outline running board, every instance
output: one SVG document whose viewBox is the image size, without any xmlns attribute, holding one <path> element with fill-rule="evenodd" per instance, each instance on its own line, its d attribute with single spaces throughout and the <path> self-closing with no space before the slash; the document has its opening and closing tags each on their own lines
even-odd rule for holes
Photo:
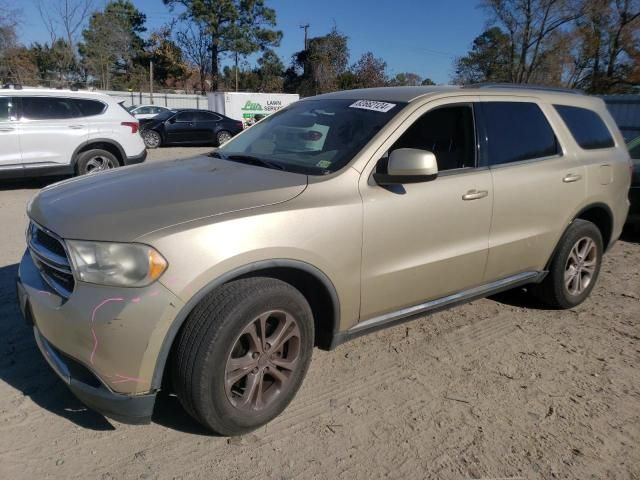
<svg viewBox="0 0 640 480">
<path fill-rule="evenodd" d="M 330 348 L 332 349 L 345 342 L 366 334 L 386 328 L 429 314 L 492 295 L 524 285 L 541 282 L 548 272 L 544 271 L 541 272 L 524 272 L 476 287 L 447 296 L 417 305 L 381 315 L 358 323 L 346 331 L 337 333 L 333 337 Z"/>
</svg>

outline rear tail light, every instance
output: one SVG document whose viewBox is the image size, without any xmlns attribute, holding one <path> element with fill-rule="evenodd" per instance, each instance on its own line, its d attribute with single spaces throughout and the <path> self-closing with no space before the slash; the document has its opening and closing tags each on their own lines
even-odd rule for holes
<svg viewBox="0 0 640 480">
<path fill-rule="evenodd" d="M 121 122 L 122 127 L 123 126 L 130 127 L 131 129 L 131 133 L 134 134 L 138 133 L 139 129 L 139 123 L 137 122 Z"/>
</svg>

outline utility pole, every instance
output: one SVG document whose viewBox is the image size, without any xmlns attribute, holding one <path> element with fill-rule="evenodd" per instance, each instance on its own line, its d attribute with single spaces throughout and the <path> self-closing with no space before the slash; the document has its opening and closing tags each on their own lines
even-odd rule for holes
<svg viewBox="0 0 640 480">
<path fill-rule="evenodd" d="M 308 30 L 310 26 L 310 24 L 306 23 L 308 24 L 300 25 L 301 30 L 302 29 L 304 29 L 304 50 L 307 50 L 308 48 Z"/>
<path fill-rule="evenodd" d="M 237 93 L 239 88 L 238 85 L 238 53 L 236 50 L 235 55 L 235 90 Z"/>
<path fill-rule="evenodd" d="M 150 61 L 150 76 L 149 80 L 150 102 L 153 106 L 153 61 Z"/>
</svg>

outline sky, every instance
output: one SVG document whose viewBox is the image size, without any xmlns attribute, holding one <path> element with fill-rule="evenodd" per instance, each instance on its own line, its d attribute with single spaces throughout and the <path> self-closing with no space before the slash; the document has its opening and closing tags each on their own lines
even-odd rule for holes
<svg viewBox="0 0 640 480">
<path fill-rule="evenodd" d="M 350 63 L 355 62 L 363 53 L 370 51 L 387 62 L 387 73 L 392 76 L 401 72 L 415 72 L 424 78 L 429 77 L 437 83 L 448 83 L 453 72 L 453 60 L 467 52 L 474 38 L 480 34 L 486 25 L 487 17 L 483 11 L 477 8 L 478 0 L 266 0 L 266 4 L 277 11 L 277 28 L 283 31 L 283 38 L 280 46 L 275 49 L 285 64 L 289 65 L 292 54 L 304 48 L 304 33 L 299 25 L 310 24 L 308 33 L 310 37 L 327 34 L 334 26 L 349 37 Z M 26 44 L 36 41 L 44 42 L 49 38 L 37 11 L 36 0 L 21 1 L 22 19 L 20 33 L 22 42 Z M 132 0 L 137 8 L 146 14 L 148 31 L 158 27 L 179 15 L 176 11 L 172 12 L 159 0 Z M 106 0 L 95 0 L 96 7 L 104 6 Z M 248 61 L 253 62 L 256 57 L 250 57 Z M 58 0 L 44 0 L 51 3 Z M 223 59 L 223 65 L 230 62 Z"/>
</svg>

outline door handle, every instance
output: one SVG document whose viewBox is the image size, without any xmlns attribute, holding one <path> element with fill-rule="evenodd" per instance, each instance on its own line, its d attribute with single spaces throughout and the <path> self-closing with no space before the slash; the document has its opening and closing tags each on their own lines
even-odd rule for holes
<svg viewBox="0 0 640 480">
<path fill-rule="evenodd" d="M 82 129 L 86 127 L 83 125 L 71 125 L 67 128 L 74 129 Z"/>
<path fill-rule="evenodd" d="M 480 199 L 488 196 L 488 191 L 486 190 L 469 190 L 467 193 L 462 196 L 462 199 L 466 201 Z"/>
<path fill-rule="evenodd" d="M 572 183 L 581 180 L 582 176 L 583 175 L 570 173 L 563 178 L 563 182 L 566 183 Z"/>
</svg>

